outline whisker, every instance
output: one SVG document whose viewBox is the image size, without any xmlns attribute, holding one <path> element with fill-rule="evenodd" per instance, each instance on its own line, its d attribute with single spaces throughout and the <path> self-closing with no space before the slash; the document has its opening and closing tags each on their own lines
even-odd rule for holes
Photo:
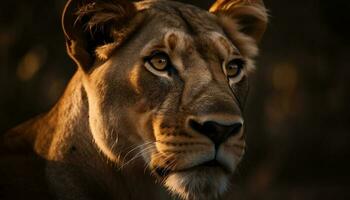
<svg viewBox="0 0 350 200">
<path fill-rule="evenodd" d="M 138 158 L 142 156 L 142 154 L 148 152 L 146 151 L 152 152 L 149 150 L 154 150 L 151 148 L 154 148 L 154 146 L 149 146 L 147 147 L 146 147 L 140 150 L 140 152 L 136 153 L 131 159 L 124 163 L 123 164 L 120 168 L 121 169 L 132 162 L 133 161 Z"/>
<path fill-rule="evenodd" d="M 155 142 L 152 141 L 150 141 L 143 144 L 139 145 L 138 145 L 134 147 L 126 153 L 123 157 L 123 164 L 127 158 L 128 155 L 134 151 L 139 149 L 143 147 L 151 144 Z"/>
<path fill-rule="evenodd" d="M 152 159 L 158 159 L 165 156 L 163 153 L 156 151 L 158 152 L 156 152 L 152 155 Z M 151 167 L 150 163 L 151 164 L 150 162 L 146 163 L 148 162 L 145 163 L 144 172 L 145 172 L 148 167 Z"/>
<path fill-rule="evenodd" d="M 142 153 L 148 152 L 147 151 L 152 149 L 153 147 L 154 146 L 149 146 L 147 147 L 146 147 L 142 149 L 137 153 L 130 159 L 128 159 L 130 160 L 126 162 L 126 164 L 135 159 L 136 158 L 140 157 L 141 155 L 142 157 Z"/>
<path fill-rule="evenodd" d="M 116 146 L 119 140 L 119 135 L 117 132 L 117 136 L 116 139 L 113 143 L 111 147 L 112 152 L 113 151 L 115 146 Z M 113 128 L 112 132 L 112 136 L 113 135 L 115 131 Z"/>
</svg>

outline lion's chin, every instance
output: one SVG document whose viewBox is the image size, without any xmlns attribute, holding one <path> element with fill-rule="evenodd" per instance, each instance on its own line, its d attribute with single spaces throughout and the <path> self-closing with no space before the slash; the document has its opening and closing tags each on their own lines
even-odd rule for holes
<svg viewBox="0 0 350 200">
<path fill-rule="evenodd" d="M 210 199 L 217 199 L 220 195 L 226 191 L 228 184 L 229 180 L 229 176 L 222 168 L 218 167 L 201 167 L 184 171 L 174 172 L 167 175 L 164 181 L 165 185 L 172 193 L 177 195 L 183 199 L 187 200 Z"/>
</svg>

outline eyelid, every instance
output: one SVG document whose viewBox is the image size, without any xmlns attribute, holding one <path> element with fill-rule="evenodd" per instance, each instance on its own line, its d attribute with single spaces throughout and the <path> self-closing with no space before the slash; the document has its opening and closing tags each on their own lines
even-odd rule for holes
<svg viewBox="0 0 350 200">
<path fill-rule="evenodd" d="M 230 63 L 234 61 L 238 62 L 238 63 L 241 67 L 243 70 L 246 64 L 247 63 L 245 59 L 241 57 L 234 57 L 230 59 L 228 59 L 223 61 L 222 64 L 223 68 L 227 68 L 225 67 Z"/>
<path fill-rule="evenodd" d="M 155 50 L 151 52 L 150 57 L 152 57 L 156 55 L 157 54 L 169 56 L 168 55 L 166 52 L 159 50 Z"/>
<path fill-rule="evenodd" d="M 230 59 L 229 59 L 227 63 L 226 64 L 226 65 L 230 63 L 230 62 L 234 62 L 232 61 L 238 62 L 238 64 L 242 65 L 243 68 L 246 64 L 246 60 L 244 58 L 240 57 L 234 57 Z"/>
<path fill-rule="evenodd" d="M 148 61 L 152 58 L 157 54 L 163 55 L 167 57 L 169 61 L 171 61 L 169 56 L 166 52 L 159 50 L 155 50 L 153 51 L 152 51 L 150 55 L 144 57 L 144 61 Z"/>
</svg>

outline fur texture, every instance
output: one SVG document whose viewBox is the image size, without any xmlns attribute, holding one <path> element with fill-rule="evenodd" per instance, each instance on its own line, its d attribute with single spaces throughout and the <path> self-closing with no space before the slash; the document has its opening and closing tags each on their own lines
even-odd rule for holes
<svg viewBox="0 0 350 200">
<path fill-rule="evenodd" d="M 248 89 L 248 76 L 254 68 L 253 58 L 257 55 L 257 44 L 264 30 L 263 26 L 266 22 L 266 12 L 263 5 L 246 1 L 221 1 L 211 8 L 211 13 L 192 6 L 176 2 L 160 0 L 144 1 L 133 4 L 125 1 L 109 0 L 69 0 L 65 9 L 62 22 L 66 38 L 67 51 L 78 67 L 77 71 L 60 100 L 49 112 L 28 121 L 9 131 L 1 141 L 0 154 L 6 158 L 1 161 L 0 169 L 3 170 L 4 162 L 10 168 L 0 183 L 10 190 L 28 191 L 27 196 L 64 199 L 142 199 L 146 196 L 151 199 L 168 199 L 172 196 L 187 200 L 224 198 L 225 191 L 229 188 L 229 181 L 244 153 L 244 122 L 242 112 Z M 24 173 L 23 180 L 31 179 L 30 183 L 18 181 L 19 185 L 12 185 L 11 180 L 20 169 L 15 164 L 38 166 L 29 169 Z M 235 76 L 228 76 L 228 63 L 234 63 L 243 63 Z M 166 67 L 163 71 L 152 66 L 153 59 L 160 64 L 166 62 Z M 254 18 L 253 23 L 248 24 L 242 18 Z M 23 185 L 37 189 L 25 190 Z M 23 155 L 31 155 L 26 160 Z M 32 174 L 39 174 L 33 179 Z"/>
</svg>

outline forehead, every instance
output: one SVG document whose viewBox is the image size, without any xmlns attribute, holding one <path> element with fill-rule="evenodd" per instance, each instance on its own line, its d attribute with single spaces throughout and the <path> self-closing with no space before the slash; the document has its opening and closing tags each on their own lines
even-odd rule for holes
<svg viewBox="0 0 350 200">
<path fill-rule="evenodd" d="M 185 30 L 192 34 L 203 32 L 218 30 L 220 28 L 216 21 L 216 17 L 207 11 L 194 6 L 173 1 L 155 0 L 150 1 L 143 1 L 136 3 L 136 6 L 139 11 L 146 12 L 148 16 L 149 20 L 156 21 L 163 26 L 175 28 Z"/>
<path fill-rule="evenodd" d="M 176 47 L 179 47 L 183 49 L 190 50 L 195 49 L 203 54 L 204 54 L 215 49 L 220 54 L 231 54 L 239 52 L 232 43 L 226 36 L 221 26 L 217 22 L 216 16 L 202 9 L 189 5 L 171 1 L 143 1 L 137 4 L 138 9 L 144 11 L 147 17 L 147 22 L 146 26 L 151 29 L 152 35 L 159 35 L 158 40 L 151 43 L 163 43 L 168 45 L 172 49 Z"/>
</svg>

